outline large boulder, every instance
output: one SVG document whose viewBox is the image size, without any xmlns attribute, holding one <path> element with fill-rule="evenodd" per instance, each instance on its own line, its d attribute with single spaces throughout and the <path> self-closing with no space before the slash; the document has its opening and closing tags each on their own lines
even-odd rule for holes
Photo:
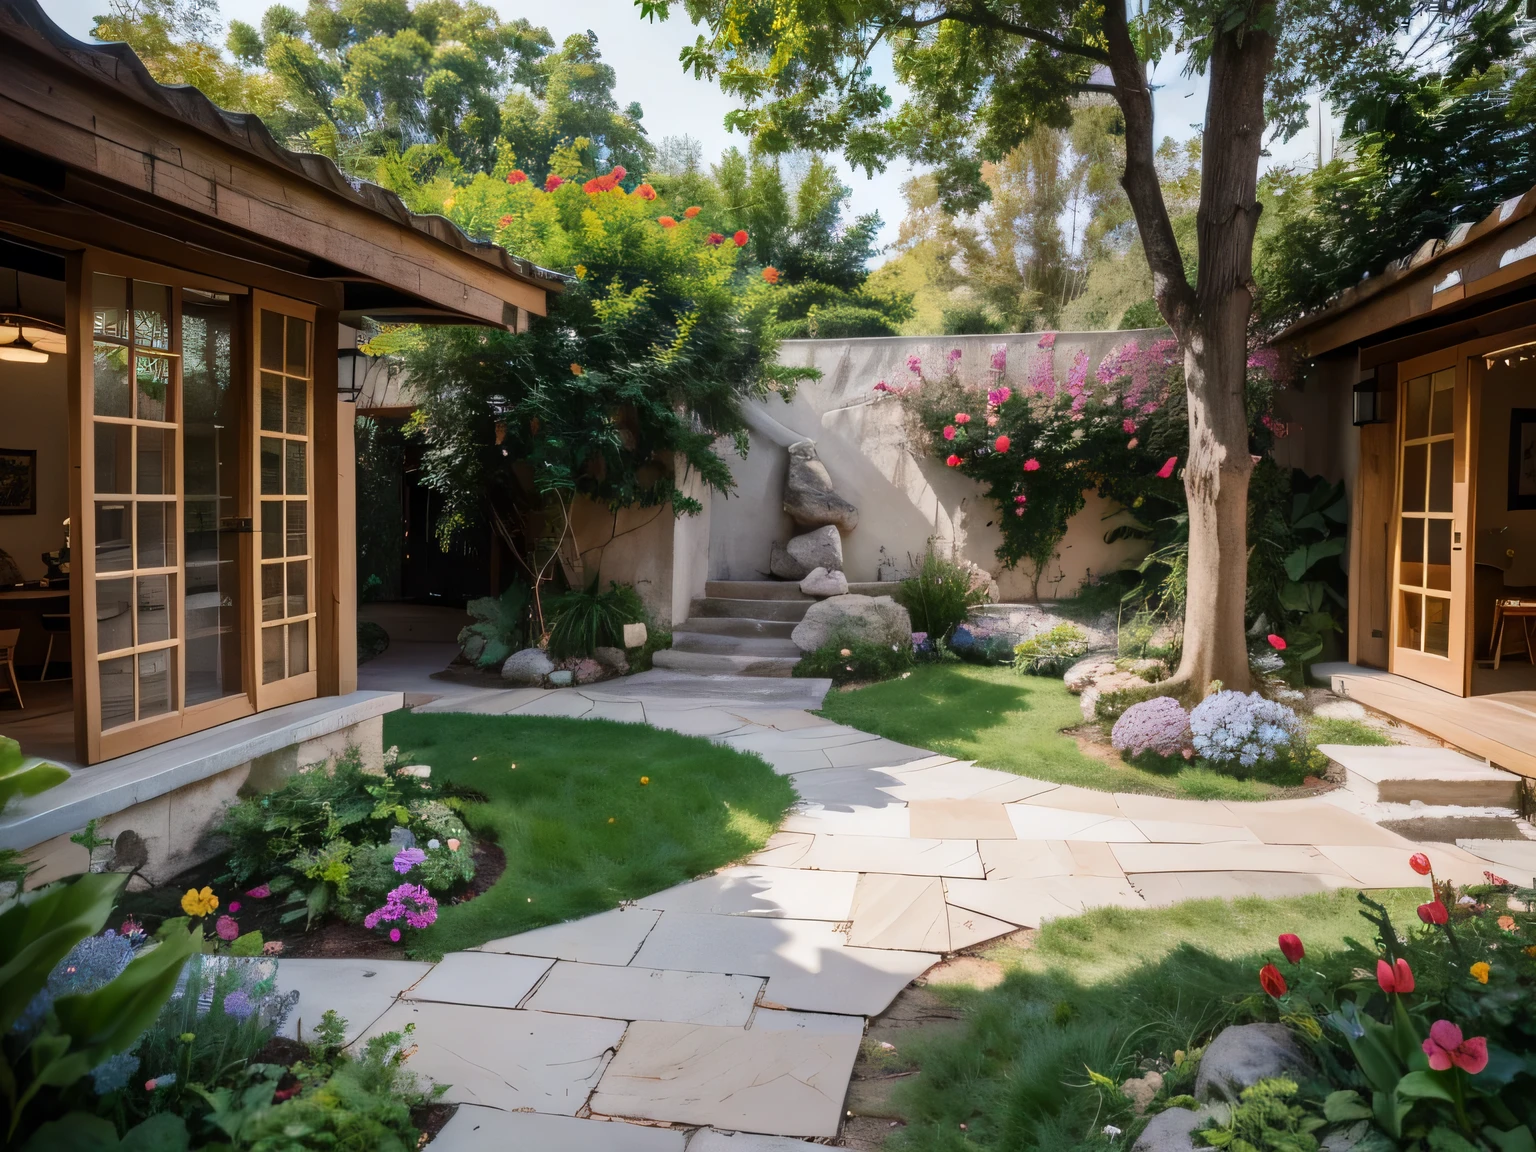
<svg viewBox="0 0 1536 1152">
<path fill-rule="evenodd" d="M 537 648 L 528 648 L 510 655 L 502 666 L 501 677 L 510 683 L 529 686 L 541 686 L 549 674 L 555 670 L 554 665 L 545 652 Z"/>
<path fill-rule="evenodd" d="M 802 527 L 836 526 L 844 532 L 852 532 L 858 524 L 858 508 L 835 493 L 828 470 L 819 459 L 814 442 L 805 440 L 788 447 L 789 464 L 784 493 L 783 510 Z"/>
<path fill-rule="evenodd" d="M 1294 1034 L 1282 1025 L 1271 1022 L 1231 1026 L 1223 1030 L 1207 1048 L 1202 1058 L 1194 1090 L 1194 1097 L 1201 1102 L 1237 1101 L 1242 1091 L 1264 1079 L 1283 1077 L 1302 1080 L 1315 1072 L 1315 1064 L 1310 1054 Z"/>
<path fill-rule="evenodd" d="M 598 663 L 618 675 L 628 674 L 629 669 L 628 659 L 624 650 L 619 648 L 606 646 L 599 646 L 594 649 L 593 656 Z"/>
<path fill-rule="evenodd" d="M 817 566 L 800 583 L 800 589 L 803 594 L 822 598 L 848 594 L 848 582 L 845 575 L 840 571 L 829 571 L 824 567 Z"/>
<path fill-rule="evenodd" d="M 792 640 L 803 652 L 810 652 L 824 645 L 834 634 L 841 632 L 848 637 L 881 644 L 905 644 L 911 642 L 911 619 L 906 609 L 887 596 L 878 597 L 850 594 L 823 600 L 811 606 L 792 632 Z"/>
<path fill-rule="evenodd" d="M 786 546 L 774 543 L 770 558 L 770 573 L 782 579 L 801 580 L 818 567 L 831 571 L 842 571 L 843 557 L 841 537 L 836 527 L 828 525 L 791 538 Z"/>
<path fill-rule="evenodd" d="M 1211 1111 L 1206 1108 L 1195 1110 L 1179 1107 L 1164 1110 L 1152 1118 L 1132 1146 L 1131 1152 L 1197 1152 L 1192 1133 L 1211 1116 Z"/>
</svg>

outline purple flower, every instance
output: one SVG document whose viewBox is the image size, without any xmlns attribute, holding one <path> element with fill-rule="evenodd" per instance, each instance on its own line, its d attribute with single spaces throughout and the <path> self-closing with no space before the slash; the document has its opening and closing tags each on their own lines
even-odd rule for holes
<svg viewBox="0 0 1536 1152">
<path fill-rule="evenodd" d="M 1176 756 L 1186 744 L 1189 725 L 1189 714 L 1175 698 L 1158 697 L 1131 705 L 1114 724 L 1111 737 L 1114 748 L 1135 757 L 1148 750 L 1165 757 Z"/>
<path fill-rule="evenodd" d="M 1052 353 L 1048 352 L 1042 355 L 1037 355 L 1032 359 L 1028 374 L 1028 383 L 1033 391 L 1049 400 L 1055 397 L 1056 385 Z"/>
<path fill-rule="evenodd" d="M 425 887 L 405 883 L 389 893 L 383 906 L 367 914 L 364 919 L 365 927 L 372 929 L 383 923 L 393 924 L 403 920 L 412 928 L 421 929 L 428 927 L 436 921 L 438 904 Z"/>
<path fill-rule="evenodd" d="M 1002 386 L 997 388 L 989 390 L 987 395 L 989 405 L 995 408 L 1000 406 L 1008 401 L 1011 397 L 1012 393 L 1010 388 L 1006 386 Z"/>
<path fill-rule="evenodd" d="M 242 1020 L 249 1018 L 255 1010 L 255 1005 L 244 990 L 237 989 L 227 994 L 223 1002 L 223 1010 L 225 1014 Z"/>
<path fill-rule="evenodd" d="M 921 358 L 914 354 L 908 357 L 906 363 L 908 370 L 915 374 L 920 374 L 922 367 Z"/>
<path fill-rule="evenodd" d="M 412 847 L 401 850 L 393 859 L 393 868 L 398 874 L 405 875 L 415 866 L 424 862 L 426 858 L 425 852 L 419 848 Z"/>
<path fill-rule="evenodd" d="M 1007 346 L 1003 344 L 995 346 L 990 358 L 990 366 L 993 371 L 1001 373 L 1006 370 L 1007 356 Z"/>
<path fill-rule="evenodd" d="M 216 933 L 223 941 L 230 942 L 239 937 L 239 927 L 237 921 L 228 915 L 220 916 L 216 924 Z"/>
<path fill-rule="evenodd" d="M 1052 331 L 1043 334 L 1039 340 L 1037 346 L 1042 349 L 1053 349 L 1056 338 L 1056 333 Z"/>
<path fill-rule="evenodd" d="M 951 365 L 959 361 L 962 357 L 961 349 L 955 348 L 948 353 L 948 360 Z"/>
</svg>

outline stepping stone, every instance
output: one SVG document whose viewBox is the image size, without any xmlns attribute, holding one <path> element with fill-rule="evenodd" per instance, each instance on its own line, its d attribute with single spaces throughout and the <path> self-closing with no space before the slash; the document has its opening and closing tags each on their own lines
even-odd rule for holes
<svg viewBox="0 0 1536 1152">
<path fill-rule="evenodd" d="M 448 954 L 431 972 L 405 994 L 407 1000 L 507 1008 L 516 1008 L 555 962 L 548 959 L 488 952 L 458 952 Z"/>
<path fill-rule="evenodd" d="M 883 770 L 860 768 L 833 768 L 824 765 L 821 769 L 797 771 L 793 785 L 803 801 L 829 808 L 854 808 L 859 807 L 880 808 L 900 803 L 894 796 L 901 782 L 896 776 Z"/>
<path fill-rule="evenodd" d="M 1464 839 L 1456 841 L 1459 847 L 1477 857 L 1492 864 L 1490 870 L 1517 884 L 1536 886 L 1536 841 L 1526 840 L 1507 840 Z"/>
<path fill-rule="evenodd" d="M 753 865 L 727 869 L 715 875 L 679 885 L 636 901 L 639 907 L 687 912 L 780 917 L 809 920 L 848 921 L 858 879 L 857 874 L 786 867 L 766 867 Z"/>
<path fill-rule="evenodd" d="M 1068 785 L 1061 785 L 1029 798 L 1031 806 L 1095 813 L 1108 816 L 1124 816 L 1114 794 Z"/>
<path fill-rule="evenodd" d="M 979 852 L 986 870 L 986 878 L 991 881 L 1011 879 L 1035 879 L 1051 876 L 1069 876 L 1079 871 L 1078 863 L 1067 842 L 1062 840 L 990 840 L 979 843 Z M 1121 874 L 1117 865 L 1114 874 Z"/>
<path fill-rule="evenodd" d="M 995 801 L 950 799 L 946 800 L 915 800 L 910 802 L 910 836 L 922 838 L 959 839 L 1013 840 L 1016 836 L 1004 804 Z"/>
<path fill-rule="evenodd" d="M 1262 841 L 1269 844 L 1312 844 L 1319 843 L 1402 846 L 1407 843 L 1402 837 L 1325 799 L 1297 801 L 1272 801 L 1264 803 L 1224 803 L 1235 822 L 1247 827 Z"/>
<path fill-rule="evenodd" d="M 286 1038 L 312 1039 L 325 1011 L 331 1008 L 347 1022 L 344 1043 L 350 1044 L 387 1011 L 399 995 L 431 971 L 434 965 L 419 962 L 284 958 L 277 965 L 276 989 L 280 991 L 299 990 L 299 1002 L 278 1033 Z"/>
<path fill-rule="evenodd" d="M 799 860 L 798 867 L 860 872 L 881 872 L 925 876 L 983 877 L 985 874 L 974 838 L 949 840 L 839 835 L 817 835 L 809 851 Z"/>
<path fill-rule="evenodd" d="M 527 1003 L 528 1010 L 607 1018 L 746 1027 L 764 983 L 760 977 L 558 962 Z"/>
<path fill-rule="evenodd" d="M 1343 878 L 1324 874 L 1273 872 L 1230 871 L 1226 872 L 1167 872 L 1131 874 L 1127 879 L 1138 889 L 1149 906 L 1165 906 L 1189 900 L 1218 898 L 1230 900 L 1256 896 L 1268 899 L 1316 894 L 1350 886 L 1351 882 Z"/>
<path fill-rule="evenodd" d="M 1130 820 L 1094 811 L 1074 811 L 1045 807 L 1031 803 L 1013 803 L 1005 806 L 1018 840 L 1089 840 L 1103 842 L 1146 842 L 1147 838 Z"/>
<path fill-rule="evenodd" d="M 510 1110 L 523 1109 L 571 1117 L 583 1107 L 626 1028 L 625 1021 L 451 1004 L 400 1002 L 373 1024 L 367 1036 L 402 1030 L 409 1024 L 416 1025 L 409 1042 L 418 1047 L 410 1062 L 412 1071 L 449 1086 L 444 1100 Z"/>
<path fill-rule="evenodd" d="M 1427 888 L 1427 878 L 1414 873 L 1408 862 L 1413 849 L 1396 847 L 1319 845 L 1317 850 L 1363 888 Z M 1449 844 L 1425 845 L 1433 865 L 1436 878 L 1443 881 L 1448 879 L 1460 884 L 1483 884 L 1486 864 L 1480 859 Z"/>
<path fill-rule="evenodd" d="M 697 1131 L 688 1146 L 688 1152 L 805 1152 L 825 1146 L 788 1138 L 741 1132 L 730 1134 L 707 1128 Z"/>
<path fill-rule="evenodd" d="M 1126 873 L 1216 871 L 1266 871 L 1332 874 L 1348 878 L 1349 872 L 1324 856 L 1315 848 L 1303 845 L 1272 845 L 1257 843 L 1234 842 L 1213 844 L 1113 844 L 1112 849 L 1117 860 Z M 1400 853 L 1405 866 L 1407 856 Z"/>
<path fill-rule="evenodd" d="M 849 945 L 869 947 L 943 953 L 951 950 L 948 914 L 942 882 L 936 878 L 871 873 L 859 876 L 848 937 Z"/>
<path fill-rule="evenodd" d="M 1370 802 L 1423 803 L 1427 805 L 1495 806 L 1514 807 L 1519 777 L 1449 749 L 1400 746 L 1379 747 L 1326 744 L 1318 749 L 1345 769 L 1348 789 Z"/>
<path fill-rule="evenodd" d="M 1082 906 L 1059 899 L 1052 891 L 1054 885 L 1038 880 L 960 880 L 946 881 L 945 888 L 947 902 L 963 910 L 1020 927 L 1036 928 L 1046 920 L 1076 915 Z"/>
<path fill-rule="evenodd" d="M 687 1138 L 685 1132 L 657 1127 L 526 1112 L 509 1112 L 487 1107 L 463 1104 L 430 1144 L 434 1152 L 505 1152 L 509 1149 L 535 1149 L 539 1152 L 684 1152 Z"/>
<path fill-rule="evenodd" d="M 592 916 L 494 940 L 480 946 L 475 951 L 509 953 L 599 964 L 622 965 L 629 963 L 661 914 L 655 910 L 638 908 L 618 908 Z"/>
<path fill-rule="evenodd" d="M 828 922 L 665 912 L 634 959 L 635 966 L 678 970 L 719 972 L 766 977 L 769 981 L 763 1001 L 799 1011 L 830 1012 L 872 1016 L 882 1012 L 905 986 L 940 958 L 934 954 L 846 946 L 846 937 Z"/>
<path fill-rule="evenodd" d="M 1149 841 L 1156 843 L 1216 843 L 1242 841 L 1258 843 L 1261 839 L 1246 826 L 1217 824 L 1198 822 L 1135 818 L 1130 821 Z"/>
<path fill-rule="evenodd" d="M 907 805 L 893 800 L 883 805 L 827 805 L 819 803 L 808 804 L 791 813 L 781 825 L 781 830 L 813 833 L 900 837 L 919 835 L 927 836 L 933 834 L 912 832 L 910 811 Z"/>
<path fill-rule="evenodd" d="M 748 1029 L 647 1022 L 634 1023 L 594 1094 L 590 1105 L 596 1114 L 726 1127 L 782 1136 L 835 1137 L 841 1120 L 844 1096 L 863 1033 L 862 1019 L 793 1012 L 759 1011 Z"/>
<path fill-rule="evenodd" d="M 951 951 L 959 951 L 998 937 L 1012 933 L 1016 929 L 1015 925 L 951 905 L 947 907 Z"/>
<path fill-rule="evenodd" d="M 748 860 L 752 865 L 796 867 L 810 849 L 815 839 L 814 834 L 779 831 L 770 836 L 763 849 Z"/>
<path fill-rule="evenodd" d="M 1055 791 L 1058 785 L 980 767 L 965 761 L 952 761 L 930 767 L 907 766 L 894 772 L 899 784 L 886 790 L 893 796 L 904 801 L 966 799 L 991 801 L 1003 803 L 1025 800 Z"/>
</svg>

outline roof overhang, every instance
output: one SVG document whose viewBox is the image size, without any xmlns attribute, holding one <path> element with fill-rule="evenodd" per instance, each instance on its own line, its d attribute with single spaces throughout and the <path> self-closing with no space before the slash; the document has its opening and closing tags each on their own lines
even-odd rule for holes
<svg viewBox="0 0 1536 1152">
<path fill-rule="evenodd" d="M 35 239 L 63 238 L 140 255 L 159 246 L 195 264 L 204 252 L 233 280 L 241 266 L 259 266 L 291 278 L 294 287 L 324 282 L 343 317 L 525 327 L 528 315 L 547 315 L 547 293 L 560 291 L 565 279 L 488 243 L 471 239 L 444 217 L 412 214 L 395 194 L 368 183 L 348 180 L 327 157 L 283 149 L 256 116 L 224 112 L 193 87 L 159 85 L 127 45 L 78 42 L 56 26 L 33 0 L 0 0 L 0 219 L 24 227 Z"/>
</svg>

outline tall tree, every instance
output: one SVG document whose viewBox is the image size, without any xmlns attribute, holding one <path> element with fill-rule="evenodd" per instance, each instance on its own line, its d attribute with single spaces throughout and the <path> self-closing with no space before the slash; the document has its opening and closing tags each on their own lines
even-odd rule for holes
<svg viewBox="0 0 1536 1152">
<path fill-rule="evenodd" d="M 1126 142 L 1122 181 L 1152 273 L 1154 298 L 1183 353 L 1191 444 L 1183 475 L 1191 522 L 1184 655 L 1171 687 L 1199 692 L 1213 679 L 1238 688 L 1251 682 L 1244 636 L 1247 488 L 1253 466 L 1243 400 L 1249 321 L 1257 288 L 1252 275 L 1252 247 L 1259 216 L 1258 169 L 1268 108 L 1283 132 L 1305 124 L 1306 95 L 1317 84 L 1337 89 L 1415 19 L 1460 32 L 1480 0 L 1164 0 L 1146 0 L 1133 18 L 1120 0 L 676 0 L 707 32 L 681 54 L 685 68 L 717 80 L 745 105 L 727 120 L 769 151 L 794 147 L 843 148 L 852 163 L 874 172 L 896 153 L 933 167 L 942 198 L 953 207 L 972 207 L 986 197 L 981 162 L 999 159 L 1039 129 L 1066 126 L 1072 100 L 1086 91 L 1108 94 L 1118 105 Z M 1197 231 L 1198 278 L 1192 281 L 1172 226 L 1157 170 L 1149 64 L 1179 52 L 1208 82 Z M 897 77 L 913 95 L 897 110 L 868 61 L 882 41 L 891 44 Z M 666 18 L 674 0 L 635 0 L 643 16 Z"/>
</svg>

